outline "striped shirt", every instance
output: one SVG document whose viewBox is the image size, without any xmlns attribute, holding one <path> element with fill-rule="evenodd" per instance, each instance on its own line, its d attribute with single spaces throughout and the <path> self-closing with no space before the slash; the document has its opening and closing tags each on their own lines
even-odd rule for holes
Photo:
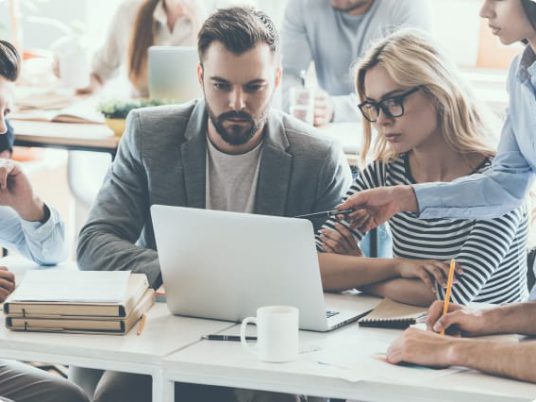
<svg viewBox="0 0 536 402">
<path fill-rule="evenodd" d="M 452 287 L 451 301 L 461 304 L 473 302 L 492 303 L 508 303 L 525 300 L 528 296 L 527 281 L 527 261 L 526 244 L 528 232 L 528 217 L 527 208 L 523 206 L 495 219 L 488 220 L 450 219 L 419 219 L 413 213 L 405 212 L 397 214 L 390 219 L 389 224 L 393 237 L 393 256 L 412 259 L 430 259 L 447 261 L 453 258 L 461 265 L 463 273 Z M 407 154 L 385 163 L 380 161 L 372 162 L 355 180 L 345 198 L 360 191 L 383 186 L 408 185 L 415 183 L 410 171 Z M 491 166 L 491 159 L 486 159 L 473 173 L 482 173 Z M 352 229 L 356 241 L 360 241 L 364 234 Z M 323 226 L 334 230 L 334 220 L 328 220 Z M 438 286 L 437 298 L 444 299 L 444 289 Z"/>
</svg>

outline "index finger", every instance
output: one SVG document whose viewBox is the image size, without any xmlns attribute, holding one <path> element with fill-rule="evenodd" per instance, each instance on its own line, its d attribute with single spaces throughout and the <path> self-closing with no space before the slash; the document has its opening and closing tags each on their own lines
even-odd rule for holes
<svg viewBox="0 0 536 402">
<path fill-rule="evenodd" d="M 432 329 L 435 324 L 443 314 L 444 302 L 440 300 L 436 300 L 430 307 L 428 311 L 428 313 L 426 321 L 426 325 L 428 330 L 432 330 Z"/>
<path fill-rule="evenodd" d="M 6 270 L 0 270 L 0 278 L 2 278 L 8 280 L 14 283 L 15 277 L 14 273 Z"/>
<path fill-rule="evenodd" d="M 334 224 L 337 230 L 349 243 L 350 244 L 354 244 L 355 240 L 352 233 L 346 225 L 344 221 L 341 220 Z"/>
<path fill-rule="evenodd" d="M 340 210 L 351 209 L 352 209 L 356 210 L 361 209 L 365 206 L 366 206 L 366 200 L 367 198 L 362 191 L 358 193 L 353 195 L 348 198 L 336 208 Z"/>
</svg>

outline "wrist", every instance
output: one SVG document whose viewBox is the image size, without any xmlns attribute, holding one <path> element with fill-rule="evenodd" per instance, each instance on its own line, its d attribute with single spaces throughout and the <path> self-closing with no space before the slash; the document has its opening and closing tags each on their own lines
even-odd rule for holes
<svg viewBox="0 0 536 402">
<path fill-rule="evenodd" d="M 491 308 L 482 310 L 481 315 L 481 321 L 482 335 L 489 334 L 494 334 L 503 332 L 507 329 L 504 324 L 507 320 L 507 317 L 505 317 L 505 312 L 503 307 L 499 307 L 495 308 Z"/>
<path fill-rule="evenodd" d="M 20 217 L 24 220 L 30 222 L 40 222 L 44 223 L 47 219 L 47 217 L 50 213 L 47 214 L 47 208 L 42 200 L 37 197 L 32 200 L 32 201 L 29 205 L 18 208 L 16 210 Z"/>
<path fill-rule="evenodd" d="M 418 212 L 418 206 L 416 196 L 412 186 L 408 185 L 399 186 L 395 187 L 397 194 L 397 199 L 399 200 L 398 205 L 398 212 L 414 212 L 414 213 Z"/>
<path fill-rule="evenodd" d="M 457 338 L 449 337 L 450 338 L 447 342 L 447 346 L 445 349 L 444 364 L 450 366 L 467 366 L 467 357 L 471 352 L 470 350 L 472 346 L 472 340 L 468 339 Z"/>
<path fill-rule="evenodd" d="M 403 258 L 399 257 L 394 257 L 390 259 L 389 260 L 389 266 L 391 270 L 395 276 L 399 277 L 403 276 L 401 274 L 402 270 L 401 267 L 403 260 Z"/>
</svg>

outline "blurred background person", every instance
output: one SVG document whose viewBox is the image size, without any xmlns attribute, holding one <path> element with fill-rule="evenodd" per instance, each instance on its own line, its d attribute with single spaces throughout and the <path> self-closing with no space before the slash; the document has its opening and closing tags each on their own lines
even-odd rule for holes
<svg viewBox="0 0 536 402">
<path fill-rule="evenodd" d="M 301 72 L 307 70 L 312 60 L 314 64 L 319 88 L 315 89 L 314 126 L 321 126 L 331 122 L 360 121 L 359 110 L 355 107 L 358 101 L 354 94 L 352 65 L 363 56 L 366 50 L 378 40 L 383 38 L 402 27 L 415 27 L 428 30 L 430 23 L 430 15 L 427 1 L 419 0 L 288 0 L 282 29 L 283 73 L 283 106 L 286 111 L 290 110 L 289 93 L 291 87 L 301 85 Z"/>
<path fill-rule="evenodd" d="M 107 81 L 116 76 L 123 65 L 126 67 L 129 81 L 132 85 L 132 96 L 143 97 L 148 97 L 147 70 L 148 48 L 155 45 L 192 46 L 196 44 L 197 35 L 201 26 L 207 15 L 207 10 L 203 0 L 125 0 L 118 8 L 110 25 L 106 40 L 100 49 L 94 55 L 91 68 L 90 85 L 82 89 L 78 93 L 91 93 L 101 88 Z"/>
</svg>

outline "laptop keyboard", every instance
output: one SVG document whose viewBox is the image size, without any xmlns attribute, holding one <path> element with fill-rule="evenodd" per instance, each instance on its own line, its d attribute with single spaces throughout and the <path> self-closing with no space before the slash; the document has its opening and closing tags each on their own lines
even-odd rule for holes
<svg viewBox="0 0 536 402">
<path fill-rule="evenodd" d="M 326 318 L 328 318 L 328 319 L 340 313 L 337 311 L 326 310 Z"/>
</svg>

